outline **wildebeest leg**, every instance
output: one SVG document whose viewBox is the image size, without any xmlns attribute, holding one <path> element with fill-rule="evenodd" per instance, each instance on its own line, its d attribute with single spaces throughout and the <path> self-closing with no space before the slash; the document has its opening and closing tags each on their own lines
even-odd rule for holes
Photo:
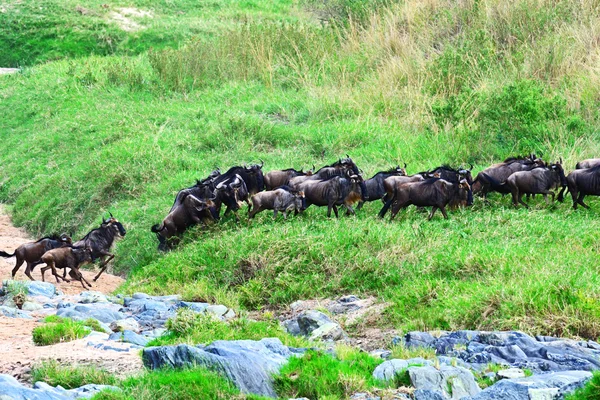
<svg viewBox="0 0 600 400">
<path fill-rule="evenodd" d="M 339 218 L 338 210 L 336 205 L 333 205 L 333 210 L 335 214 L 335 217 L 338 218 Z"/>
<path fill-rule="evenodd" d="M 277 208 L 276 210 L 275 208 L 274 211 L 273 219 L 276 220 L 278 212 Z M 285 217 L 285 212 L 284 215 Z"/>
<path fill-rule="evenodd" d="M 394 199 L 392 198 L 386 202 L 378 214 L 379 218 L 383 218 L 387 212 L 390 207 L 392 206 Z M 397 211 L 396 212 L 397 214 Z"/>
<path fill-rule="evenodd" d="M 112 254 L 106 251 L 101 251 L 102 256 L 101 254 L 100 260 L 101 258 L 100 270 L 98 274 L 92 279 L 95 283 L 97 280 L 101 275 L 107 268 L 107 264 L 114 258 L 114 254 Z M 108 257 L 108 259 L 104 258 Z"/>
<path fill-rule="evenodd" d="M 356 215 L 355 210 L 351 207 L 353 206 L 347 205 L 345 205 L 346 209 L 347 209 L 346 214 L 347 215 Z"/>
<path fill-rule="evenodd" d="M 585 193 L 581 192 L 578 197 L 577 202 L 578 203 L 584 207 L 584 208 L 589 209 L 590 207 L 583 202 L 584 196 L 585 198 Z"/>
<path fill-rule="evenodd" d="M 519 194 L 518 197 L 518 202 L 520 203 L 527 208 L 529 208 L 527 204 L 524 202 L 522 198 L 523 198 L 523 194 Z"/>
<path fill-rule="evenodd" d="M 358 203 L 356 210 L 361 210 L 364 204 L 365 203 L 361 201 L 361 202 Z"/>
<path fill-rule="evenodd" d="M 89 289 L 85 286 L 84 281 L 91 289 L 92 285 L 83 277 L 83 274 L 77 269 L 71 269 L 71 271 L 69 271 L 69 275 L 75 280 L 80 281 L 84 289 Z"/>
<path fill-rule="evenodd" d="M 287 220 L 287 211 L 283 210 L 285 211 L 282 211 L 284 219 L 285 220 Z"/>
<path fill-rule="evenodd" d="M 27 262 L 26 268 L 25 271 L 26 276 L 27 276 L 31 279 L 29 280 L 35 281 L 35 279 L 31 276 L 31 272 L 33 268 L 34 265 L 30 264 L 32 263 Z M 14 278 L 14 275 L 13 276 Z"/>
<path fill-rule="evenodd" d="M 17 258 L 17 262 L 15 267 L 13 268 L 12 273 L 12 278 L 14 279 L 15 276 L 17 271 L 19 270 L 24 261 L 24 260 L 18 257 Z M 26 268 L 26 275 L 27 273 L 28 272 Z M 29 266 L 29 262 L 27 267 L 28 268 Z M 34 279 L 32 278 L 31 278 L 32 280 Z"/>
<path fill-rule="evenodd" d="M 431 220 L 433 217 L 438 208 L 437 206 L 433 206 L 430 214 L 428 217 L 428 220 Z"/>
<path fill-rule="evenodd" d="M 448 219 L 448 216 L 445 209 L 445 206 L 441 206 L 443 207 L 440 207 L 440 211 L 441 211 L 445 219 Z"/>
</svg>

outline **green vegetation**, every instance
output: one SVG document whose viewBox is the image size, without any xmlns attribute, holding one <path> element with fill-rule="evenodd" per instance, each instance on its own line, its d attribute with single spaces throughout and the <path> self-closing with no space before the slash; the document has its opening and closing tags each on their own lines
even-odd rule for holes
<svg viewBox="0 0 600 400">
<path fill-rule="evenodd" d="M 27 298 L 28 290 L 27 286 L 21 282 L 15 281 L 8 281 L 6 287 L 6 295 L 14 302 L 16 306 L 20 309 Z"/>
<path fill-rule="evenodd" d="M 573 393 L 565 397 L 565 400 L 600 400 L 600 373 L 596 372 L 590 381 L 582 388 L 577 390 Z"/>
<path fill-rule="evenodd" d="M 101 330 L 97 321 L 93 319 L 89 319 L 85 321 L 75 321 L 69 318 L 64 318 L 53 315 L 45 318 L 46 324 L 34 328 L 32 334 L 34 343 L 39 346 L 43 346 L 75 340 L 86 336 L 92 330 Z"/>
<path fill-rule="evenodd" d="M 375 296 L 392 304 L 376 324 L 401 329 L 519 329 L 530 333 L 595 338 L 600 337 L 599 201 L 590 199 L 592 210 L 572 211 L 568 204 L 546 205 L 537 197 L 529 210 L 511 208 L 508 199 L 493 196 L 489 205 L 478 201 L 472 209 L 452 212 L 450 220 L 425 221 L 425 215 L 411 209 L 393 223 L 376 219 L 379 203 L 368 204 L 354 218 L 327 219 L 317 207 L 284 223 L 262 213 L 252 222 L 227 218 L 206 230 L 190 229 L 173 252 L 159 255 L 150 227 L 166 215 L 178 189 L 189 186 L 215 168 L 265 160 L 265 170 L 328 164 L 347 152 L 368 175 L 406 160 L 410 174 L 442 163 L 475 164 L 475 172 L 512 154 L 535 151 L 552 160 L 562 156 L 569 170 L 578 160 L 600 154 L 596 25 L 598 13 L 594 2 L 538 1 L 419 2 L 415 0 L 363 2 L 353 0 L 317 1 L 177 1 L 158 4 L 137 0 L 130 5 L 154 14 L 135 21 L 148 28 L 128 33 L 106 18 L 124 4 L 115 1 L 85 2 L 92 13 L 75 12 L 76 2 L 39 1 L 12 4 L 0 16 L 0 45 L 12 44 L 2 66 L 33 65 L 14 76 L 0 76 L 2 151 L 0 155 L 0 201 L 9 203 L 16 223 L 37 234 L 66 230 L 78 238 L 97 225 L 101 215 L 110 209 L 129 231 L 116 250 L 115 271 L 129 276 L 121 292 L 145 291 L 152 294 L 181 293 L 186 299 L 214 302 L 247 309 L 281 308 L 298 299 L 354 294 Z M 46 7 L 48 18 L 41 18 L 34 4 Z"/>
<path fill-rule="evenodd" d="M 344 399 L 357 392 L 363 392 L 376 386 L 377 382 L 372 376 L 373 371 L 382 360 L 377 360 L 369 355 L 358 351 L 346 352 L 344 357 L 337 358 L 325 353 L 310 351 L 301 358 L 292 358 L 289 363 L 283 366 L 279 375 L 275 377 L 275 385 L 278 395 L 285 398 L 307 397 L 313 399 Z"/>
<path fill-rule="evenodd" d="M 308 347 L 309 343 L 302 339 L 287 334 L 282 328 L 278 320 L 272 319 L 261 321 L 253 321 L 243 317 L 234 319 L 229 322 L 224 322 L 214 317 L 210 314 L 199 314 L 190 310 L 179 309 L 176 317 L 167 321 L 168 333 L 150 342 L 147 346 L 158 346 L 184 343 L 193 344 L 209 344 L 216 340 L 257 340 L 274 337 L 279 338 L 284 345 L 295 347 Z"/>
<path fill-rule="evenodd" d="M 53 359 L 48 361 L 44 361 L 38 365 L 33 366 L 31 374 L 33 383 L 40 381 L 45 382 L 52 386 L 59 385 L 66 389 L 78 388 L 88 384 L 96 384 L 113 385 L 117 382 L 116 378 L 112 374 L 105 370 L 91 365 L 83 365 L 71 366 L 61 365 Z"/>
</svg>

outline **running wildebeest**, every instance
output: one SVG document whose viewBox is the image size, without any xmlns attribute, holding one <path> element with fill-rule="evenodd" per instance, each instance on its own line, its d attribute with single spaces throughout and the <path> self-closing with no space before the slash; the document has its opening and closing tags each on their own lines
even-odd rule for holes
<svg viewBox="0 0 600 400">
<path fill-rule="evenodd" d="M 222 174 L 218 168 L 211 172 L 207 178 L 201 180 L 197 180 L 195 185 L 185 189 L 181 189 L 176 196 L 174 203 L 169 212 L 170 212 L 183 201 L 184 195 L 190 194 L 200 199 L 213 197 L 214 193 L 215 185 L 215 180 Z"/>
<path fill-rule="evenodd" d="M 466 191 L 470 190 L 469 184 L 467 183 L 466 179 L 462 179 L 459 184 L 453 184 L 445 180 L 438 178 L 434 178 L 419 182 L 406 183 L 396 188 L 393 199 L 393 203 L 390 220 L 393 220 L 400 209 L 407 208 L 410 204 L 419 207 L 433 206 L 427 220 L 431 220 L 438 208 L 446 220 L 448 217 L 445 208 L 454 198 L 459 196 L 461 191 Z"/>
<path fill-rule="evenodd" d="M 314 165 L 312 170 L 305 172 L 302 170 L 299 171 L 292 168 L 283 170 L 279 170 L 271 171 L 264 175 L 265 187 L 267 191 L 273 190 L 279 187 L 283 186 L 288 185 L 291 179 L 298 176 L 312 176 L 314 169 Z"/>
<path fill-rule="evenodd" d="M 35 266 L 41 263 L 41 258 L 44 253 L 52 249 L 72 245 L 72 240 L 68 235 L 63 234 L 58 237 L 45 237 L 34 242 L 26 243 L 20 246 L 11 255 L 3 251 L 0 251 L 0 256 L 5 258 L 16 257 L 16 265 L 12 271 L 12 277 L 13 279 L 24 262 L 26 262 L 26 267 L 25 274 L 30 280 L 34 280 L 31 274 L 31 272 Z"/>
<path fill-rule="evenodd" d="M 551 190 L 560 187 L 566 187 L 567 183 L 561 163 L 562 163 L 562 158 L 559 162 L 552 164 L 547 168 L 537 168 L 527 171 L 519 171 L 510 175 L 506 182 L 506 186 L 510 189 L 514 206 L 518 207 L 519 202 L 527 208 L 527 204 L 523 202 L 522 197 L 525 194 L 542 194 L 547 204 L 548 204 L 547 194 L 551 194 L 553 202 L 555 198 L 555 194 Z"/>
<path fill-rule="evenodd" d="M 109 212 L 110 216 L 107 220 L 102 220 L 100 227 L 92 230 L 83 238 L 73 244 L 73 247 L 80 247 L 84 246 L 90 249 L 92 254 L 92 263 L 99 259 L 101 260 L 99 273 L 94 277 L 93 281 L 96 281 L 107 268 L 110 261 L 114 258 L 114 254 L 109 253 L 116 240 L 124 238 L 127 233 L 123 225 Z"/>
<path fill-rule="evenodd" d="M 167 251 L 167 239 L 184 232 L 190 226 L 200 223 L 204 223 L 215 220 L 218 216 L 213 199 L 199 199 L 190 193 L 185 193 L 180 203 L 166 216 L 161 224 L 152 226 L 151 231 L 157 234 L 159 242 L 158 250 Z"/>
<path fill-rule="evenodd" d="M 404 167 L 402 169 L 399 165 L 387 171 L 382 171 L 378 172 L 371 178 L 365 181 L 366 192 L 365 196 L 365 201 L 360 201 L 357 207 L 357 211 L 361 209 L 365 202 L 380 200 L 385 196 L 386 192 L 384 185 L 384 181 L 388 178 L 394 176 L 406 176 L 406 163 L 404 163 Z"/>
<path fill-rule="evenodd" d="M 249 166 L 236 166 L 231 168 L 226 172 L 217 177 L 213 182 L 215 187 L 224 182 L 229 181 L 238 175 L 244 182 L 249 194 L 253 195 L 264 190 L 264 176 L 262 170 L 263 163 L 259 164 L 253 164 Z"/>
<path fill-rule="evenodd" d="M 571 172 L 566 178 L 568 190 L 572 197 L 573 203 L 573 207 L 576 211 L 578 204 L 589 210 L 589 206 L 584 203 L 583 200 L 586 195 L 600 196 L 600 165 L 586 169 L 579 169 Z M 564 194 L 565 188 L 563 187 L 557 199 L 562 202 L 564 199 Z"/>
<path fill-rule="evenodd" d="M 363 179 L 360 175 L 352 175 L 348 177 L 334 176 L 324 180 L 307 180 L 293 189 L 303 191 L 306 199 L 306 208 L 313 204 L 317 206 L 328 206 L 327 216 L 330 217 L 332 208 L 337 219 L 339 217 L 337 206 L 341 205 L 345 206 L 347 210 L 347 214 L 353 214 L 355 213 L 352 207 L 353 204 L 363 199 L 366 192 Z"/>
<path fill-rule="evenodd" d="M 321 168 L 310 176 L 298 176 L 294 177 L 289 180 L 289 186 L 294 188 L 306 181 L 311 180 L 323 180 L 328 179 L 334 176 L 342 176 L 359 175 L 359 169 L 350 157 L 348 155 L 347 158 L 341 159 L 331 164 Z"/>
<path fill-rule="evenodd" d="M 75 280 L 79 280 L 85 290 L 87 288 L 84 283 L 85 282 L 91 288 L 91 284 L 83 277 L 79 269 L 84 263 L 92 262 L 92 249 L 85 247 L 68 246 L 54 249 L 48 251 L 41 257 L 41 261 L 48 266 L 41 268 L 42 279 L 45 283 L 45 271 L 51 269 L 52 273 L 55 277 L 58 284 L 60 278 L 66 282 L 70 282 L 71 281 L 65 278 L 67 268 L 71 269 L 69 275 Z M 60 277 L 56 270 L 59 269 L 65 269 L 64 277 Z"/>
<path fill-rule="evenodd" d="M 284 186 L 271 191 L 267 191 L 258 193 L 251 198 L 252 204 L 252 208 L 248 218 L 253 218 L 258 213 L 264 210 L 274 210 L 273 218 L 276 219 L 278 211 L 282 212 L 285 220 L 287 217 L 287 212 L 294 211 L 297 213 L 305 208 L 305 195 L 303 191 L 293 191 L 288 187 Z"/>
<path fill-rule="evenodd" d="M 460 181 L 464 179 L 468 183 L 470 188 L 473 186 L 473 180 L 471 172 L 473 167 L 473 165 L 468 169 L 462 167 L 455 169 L 447 165 L 443 165 L 430 171 L 428 173 L 454 184 L 460 184 Z M 472 190 L 465 192 L 460 192 L 462 196 L 454 197 L 448 205 L 451 209 L 455 209 L 459 207 L 471 206 L 473 203 L 473 194 Z"/>
<path fill-rule="evenodd" d="M 224 214 L 225 217 L 230 212 L 234 212 L 236 220 L 239 221 L 238 211 L 241 207 L 242 202 L 246 202 L 248 205 L 248 210 L 250 213 L 251 204 L 249 200 L 249 191 L 244 181 L 240 175 L 236 174 L 228 180 L 220 182 L 215 188 L 217 206 L 217 210 L 219 213 L 221 204 L 225 204 L 227 208 Z"/>
<path fill-rule="evenodd" d="M 588 159 L 581 161 L 576 164 L 576 169 L 586 169 L 595 167 L 600 165 L 600 158 L 591 158 L 593 159 Z"/>
<path fill-rule="evenodd" d="M 492 165 L 479 173 L 473 182 L 472 189 L 474 193 L 486 198 L 488 193 L 494 190 L 493 189 L 489 179 L 484 179 L 488 177 L 501 184 L 505 183 L 509 176 L 515 172 L 531 170 L 540 167 L 545 167 L 546 165 L 542 159 L 535 156 L 535 154 L 532 154 L 527 157 L 513 157 L 507 158 L 504 162 Z"/>
<path fill-rule="evenodd" d="M 384 204 L 378 215 L 382 219 L 395 201 L 394 196 L 396 188 L 406 183 L 416 182 L 423 181 L 427 179 L 435 178 L 439 178 L 438 173 L 433 176 L 428 172 L 423 172 L 421 173 L 409 176 L 395 176 L 389 177 L 384 180 L 384 188 L 386 193 L 382 199 Z"/>
</svg>

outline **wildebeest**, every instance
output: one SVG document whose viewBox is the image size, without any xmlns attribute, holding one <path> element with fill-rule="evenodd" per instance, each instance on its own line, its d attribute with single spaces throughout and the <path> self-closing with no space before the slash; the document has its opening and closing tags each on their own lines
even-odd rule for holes
<svg viewBox="0 0 600 400">
<path fill-rule="evenodd" d="M 264 175 L 265 187 L 267 191 L 273 190 L 281 186 L 288 185 L 291 179 L 298 176 L 313 176 L 314 165 L 312 170 L 305 172 L 302 170 L 299 171 L 292 168 L 287 169 L 283 170 L 279 170 L 271 171 Z"/>
<path fill-rule="evenodd" d="M 226 172 L 222 174 L 214 180 L 215 187 L 224 182 L 229 181 L 237 175 L 243 180 L 246 186 L 248 193 L 252 195 L 264 190 L 264 176 L 262 170 L 263 163 L 259 164 L 253 164 L 249 166 L 236 166 L 231 168 Z"/>
<path fill-rule="evenodd" d="M 395 200 L 394 199 L 394 195 L 397 187 L 406 183 L 416 182 L 423 181 L 432 177 L 429 172 L 425 172 L 417 174 L 410 176 L 393 176 L 389 177 L 384 180 L 384 186 L 385 194 L 382 200 L 384 204 L 378 215 L 381 218 L 383 218 Z M 439 178 L 437 175 L 434 177 Z"/>
<path fill-rule="evenodd" d="M 402 169 L 399 165 L 389 170 L 377 172 L 373 177 L 365 181 L 366 192 L 365 196 L 365 201 L 360 201 L 356 209 L 361 209 L 364 203 L 370 201 L 381 200 L 385 196 L 386 192 L 384 185 L 384 181 L 388 178 L 394 176 L 406 176 L 406 162 Z"/>
<path fill-rule="evenodd" d="M 258 213 L 264 210 L 274 210 L 273 218 L 276 219 L 278 211 L 282 212 L 285 220 L 288 212 L 292 211 L 299 212 L 305 208 L 305 195 L 303 191 L 293 191 L 288 187 L 284 186 L 271 191 L 267 191 L 258 193 L 251 198 L 252 204 L 252 208 L 248 218 L 253 218 Z"/>
<path fill-rule="evenodd" d="M 159 242 L 159 250 L 163 251 L 167 250 L 167 239 L 184 232 L 189 227 L 196 224 L 215 220 L 218 215 L 216 209 L 213 199 L 199 199 L 190 193 L 185 193 L 180 203 L 166 216 L 161 224 L 152 226 L 151 231 L 157 234 Z"/>
<path fill-rule="evenodd" d="M 572 197 L 573 203 L 573 208 L 577 209 L 578 204 L 589 210 L 589 206 L 584 203 L 583 200 L 586 195 L 600 196 L 600 165 L 586 169 L 579 169 L 571 172 L 566 178 L 568 190 Z M 563 195 L 565 190 L 564 186 L 557 199 L 562 202 L 564 199 Z"/>
<path fill-rule="evenodd" d="M 419 207 L 433 206 L 428 219 L 429 221 L 439 208 L 446 220 L 448 217 L 445 208 L 453 199 L 460 196 L 460 191 L 469 191 L 470 187 L 465 178 L 457 184 L 453 184 L 443 179 L 438 178 L 434 178 L 419 182 L 415 182 L 403 184 L 396 188 L 394 195 L 390 221 L 394 219 L 399 210 L 412 205 Z"/>
<path fill-rule="evenodd" d="M 215 180 L 222 175 L 218 168 L 211 172 L 208 177 L 201 180 L 197 180 L 195 185 L 187 188 L 181 189 L 176 196 L 174 203 L 171 208 L 169 212 L 170 212 L 183 201 L 184 195 L 190 194 L 200 199 L 209 198 L 213 197 L 214 193 L 215 185 Z"/>
<path fill-rule="evenodd" d="M 510 189 L 514 206 L 517 207 L 519 202 L 527 208 L 527 204 L 523 202 L 522 197 L 525 194 L 543 194 L 546 203 L 548 203 L 547 195 L 550 194 L 552 197 L 552 201 L 554 201 L 555 195 L 552 189 L 556 189 L 560 186 L 565 187 L 567 183 L 561 163 L 562 159 L 559 162 L 552 164 L 547 168 L 537 168 L 526 171 L 519 171 L 512 174 L 507 178 L 506 185 Z"/>
<path fill-rule="evenodd" d="M 102 221 L 100 227 L 94 229 L 81 239 L 73 244 L 73 247 L 84 247 L 91 249 L 92 257 L 92 263 L 99 259 L 101 260 L 99 273 L 94 277 L 93 281 L 96 281 L 107 268 L 110 261 L 114 258 L 114 254 L 109 253 L 116 240 L 124 238 L 127 233 L 122 223 L 113 217 L 111 212 L 110 217 Z"/>
<path fill-rule="evenodd" d="M 232 211 L 235 214 L 236 220 L 240 221 L 237 212 L 240 209 L 242 201 L 248 203 L 248 210 L 250 213 L 251 204 L 249 200 L 249 191 L 244 181 L 240 175 L 237 174 L 229 179 L 221 182 L 215 187 L 217 209 L 217 213 L 220 213 L 221 204 L 225 204 L 227 208 L 224 214 L 225 215 Z"/>
<path fill-rule="evenodd" d="M 490 180 L 485 178 L 488 177 L 501 184 L 505 183 L 509 176 L 518 171 L 525 171 L 540 167 L 546 166 L 542 159 L 536 157 L 534 153 L 529 156 L 525 157 L 513 157 L 507 158 L 504 162 L 492 165 L 479 173 L 473 182 L 472 189 L 474 194 L 478 194 L 485 198 L 487 194 L 494 190 L 490 182 Z"/>
<path fill-rule="evenodd" d="M 345 158 L 337 161 L 321 168 L 310 176 L 298 176 L 294 177 L 289 180 L 289 187 L 295 188 L 302 183 L 308 180 L 323 180 L 328 179 L 334 176 L 344 176 L 359 175 L 359 169 L 351 158 L 348 156 Z"/>
<path fill-rule="evenodd" d="M 3 251 L 0 251 L 0 256 L 5 258 L 16 257 L 16 265 L 12 271 L 12 277 L 13 279 L 24 262 L 26 262 L 26 268 L 25 273 L 32 281 L 34 280 L 31 274 L 32 269 L 37 265 L 41 263 L 41 258 L 44 253 L 50 250 L 61 247 L 72 245 L 72 240 L 68 235 L 63 234 L 58 237 L 45 237 L 40 239 L 35 242 L 26 243 L 20 246 L 11 255 Z"/>
<path fill-rule="evenodd" d="M 451 167 L 447 165 L 442 165 L 428 172 L 433 175 L 454 184 L 459 184 L 461 180 L 465 179 L 471 189 L 473 184 L 473 180 L 471 172 L 474 165 L 471 165 L 469 169 L 461 167 L 457 169 Z M 473 203 L 473 194 L 472 190 L 465 192 L 460 192 L 461 195 L 452 199 L 448 206 L 452 209 L 460 207 L 471 206 Z"/>
<path fill-rule="evenodd" d="M 590 158 L 592 159 L 588 159 L 578 162 L 576 165 L 576 169 L 586 169 L 595 167 L 600 165 L 600 158 Z"/>
<path fill-rule="evenodd" d="M 337 205 L 344 205 L 347 209 L 347 214 L 355 214 L 352 205 L 357 202 L 364 199 L 364 194 L 366 191 L 363 179 L 360 175 L 352 175 L 348 177 L 334 176 L 328 179 L 322 180 L 309 180 L 304 182 L 294 189 L 305 192 L 306 204 L 306 208 L 313 204 L 317 206 L 328 206 L 327 216 L 330 217 L 332 208 L 337 219 L 338 216 Z"/>
<path fill-rule="evenodd" d="M 65 277 L 67 268 L 71 269 L 70 276 L 75 280 L 80 281 L 84 289 L 87 289 L 84 282 L 91 288 L 91 284 L 83 277 L 79 269 L 84 263 L 92 262 L 92 249 L 85 247 L 68 246 L 54 249 L 48 251 L 41 256 L 41 261 L 48 266 L 41 268 L 42 281 L 45 281 L 44 275 L 46 270 L 51 269 L 54 276 L 58 284 L 60 278 L 66 282 L 70 282 Z M 65 273 L 62 278 L 58 274 L 56 269 L 65 269 Z"/>
</svg>

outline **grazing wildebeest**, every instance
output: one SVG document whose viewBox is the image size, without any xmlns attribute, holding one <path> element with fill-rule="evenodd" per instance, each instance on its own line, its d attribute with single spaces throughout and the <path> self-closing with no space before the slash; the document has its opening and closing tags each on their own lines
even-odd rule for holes
<svg viewBox="0 0 600 400">
<path fill-rule="evenodd" d="M 236 220 L 239 221 L 239 217 L 237 213 L 241 206 L 242 202 L 246 202 L 248 205 L 248 210 L 250 213 L 251 204 L 249 200 L 249 191 L 244 181 L 240 175 L 237 174 L 229 179 L 221 182 L 216 186 L 215 190 L 218 207 L 218 211 L 220 212 L 220 205 L 225 204 L 227 208 L 224 214 L 225 217 L 230 211 L 234 212 Z"/>
<path fill-rule="evenodd" d="M 70 276 L 75 280 L 79 280 L 85 290 L 87 288 L 84 283 L 85 282 L 90 288 L 91 285 L 83 276 L 79 270 L 80 266 L 85 263 L 92 262 L 92 249 L 85 247 L 68 246 L 54 249 L 48 251 L 41 256 L 41 261 L 48 266 L 41 268 L 42 281 L 45 281 L 44 275 L 46 270 L 51 269 L 54 276 L 58 284 L 59 278 L 64 280 L 66 282 L 71 282 L 65 278 L 68 267 L 71 269 Z M 56 269 L 65 269 L 65 272 L 62 278 L 58 275 Z"/>
<path fill-rule="evenodd" d="M 274 190 L 258 193 L 251 198 L 252 204 L 252 208 L 248 218 L 253 218 L 258 213 L 264 210 L 274 210 L 273 218 L 276 219 L 278 211 L 282 212 L 285 220 L 287 216 L 287 213 L 293 210 L 297 213 L 305 208 L 305 195 L 303 191 L 293 191 L 290 187 L 284 186 Z"/>
<path fill-rule="evenodd" d="M 297 186 L 295 190 L 303 191 L 306 199 L 306 208 L 313 204 L 317 206 L 328 206 L 327 216 L 330 217 L 332 208 L 337 219 L 338 216 L 337 206 L 340 205 L 346 206 L 347 214 L 355 214 L 352 205 L 358 201 L 362 200 L 366 191 L 364 181 L 360 175 L 351 175 L 348 177 L 334 176 L 324 180 L 308 180 Z"/>
<path fill-rule="evenodd" d="M 350 157 L 348 155 L 347 158 L 341 159 L 331 164 L 321 168 L 310 176 L 298 176 L 294 177 L 289 180 L 289 186 L 293 188 L 297 188 L 297 186 L 308 180 L 323 180 L 328 179 L 334 176 L 342 176 L 359 175 L 359 169 Z"/>
<path fill-rule="evenodd" d="M 271 171 L 264 175 L 265 187 L 267 191 L 273 190 L 281 186 L 289 185 L 290 179 L 295 177 L 302 176 L 313 176 L 313 170 L 305 172 L 302 170 L 299 171 L 292 168 L 288 169 Z M 314 165 L 313 168 L 314 171 Z"/>
<path fill-rule="evenodd" d="M 593 159 L 588 159 L 581 161 L 576 164 L 576 169 L 586 169 L 595 167 L 600 165 L 600 158 L 591 158 Z"/>
<path fill-rule="evenodd" d="M 473 193 L 478 194 L 485 198 L 493 189 L 488 178 L 486 180 L 482 173 L 501 184 L 505 183 L 509 176 L 515 172 L 531 170 L 540 167 L 545 167 L 546 165 L 542 159 L 535 156 L 535 154 L 532 154 L 527 157 L 513 157 L 507 158 L 504 162 L 492 165 L 478 174 L 472 184 Z"/>
<path fill-rule="evenodd" d="M 365 201 L 360 201 L 357 207 L 357 211 L 361 209 L 365 202 L 380 200 L 385 196 L 386 192 L 384 185 L 384 181 L 388 178 L 394 176 L 406 176 L 406 162 L 402 169 L 399 165 L 389 170 L 377 172 L 373 177 L 365 181 L 366 192 L 365 196 Z"/>
<path fill-rule="evenodd" d="M 566 178 L 568 190 L 572 197 L 573 201 L 573 207 L 576 211 L 578 204 L 589 210 L 589 206 L 584 203 L 583 200 L 586 195 L 600 196 L 600 165 L 586 169 L 579 169 L 571 172 Z M 565 191 L 564 186 L 557 199 L 562 202 L 564 199 L 563 195 Z"/>
<path fill-rule="evenodd" d="M 63 234 L 58 237 L 45 237 L 34 242 L 26 243 L 20 246 L 11 255 L 3 251 L 0 251 L 0 256 L 5 258 L 16 257 L 16 265 L 12 271 L 12 277 L 13 279 L 24 262 L 26 262 L 26 268 L 25 273 L 32 281 L 34 280 L 31 274 L 32 269 L 37 265 L 41 263 L 41 258 L 44 253 L 52 249 L 72 245 L 72 240 L 68 235 Z"/>
<path fill-rule="evenodd" d="M 110 213 L 110 218 L 102 221 L 100 227 L 92 230 L 83 238 L 73 244 L 73 247 L 84 247 L 91 249 L 92 255 L 92 263 L 99 259 L 101 260 L 99 273 L 94 277 L 93 281 L 96 281 L 107 268 L 110 261 L 114 258 L 114 254 L 109 253 L 116 240 L 124 238 L 127 233 L 123 225 Z"/>
<path fill-rule="evenodd" d="M 439 178 L 437 174 L 433 176 L 428 172 L 424 172 L 410 176 L 395 176 L 389 177 L 384 180 L 384 186 L 385 194 L 382 200 L 384 204 L 378 215 L 381 218 L 383 218 L 395 200 L 394 199 L 394 194 L 397 187 L 406 183 L 417 182 L 434 177 Z"/>
<path fill-rule="evenodd" d="M 466 191 L 470 190 L 469 184 L 467 183 L 466 179 L 462 179 L 458 184 L 453 184 L 443 179 L 435 178 L 419 182 L 406 183 L 397 187 L 394 194 L 393 203 L 390 220 L 394 219 L 399 210 L 412 205 L 419 207 L 433 206 L 428 219 L 429 221 L 439 208 L 446 220 L 448 217 L 445 208 L 451 202 L 453 198 L 460 196 L 460 191 Z"/>
<path fill-rule="evenodd" d="M 552 195 L 552 202 L 556 196 L 552 190 L 561 186 L 566 187 L 567 183 L 561 163 L 562 163 L 562 158 L 559 162 L 552 164 L 547 168 L 537 168 L 527 171 L 519 171 L 512 174 L 507 179 L 506 184 L 510 189 L 514 206 L 518 208 L 518 202 L 528 208 L 527 204 L 523 202 L 522 197 L 525 194 L 542 194 L 547 204 L 548 204 L 547 194 Z"/>
<path fill-rule="evenodd" d="M 161 224 L 152 226 L 151 231 L 156 233 L 159 243 L 158 249 L 162 251 L 167 251 L 167 239 L 184 232 L 189 227 L 196 224 L 215 220 L 216 209 L 213 199 L 199 199 L 192 194 L 186 193 L 183 197 L 182 201 L 166 216 Z"/>
</svg>

